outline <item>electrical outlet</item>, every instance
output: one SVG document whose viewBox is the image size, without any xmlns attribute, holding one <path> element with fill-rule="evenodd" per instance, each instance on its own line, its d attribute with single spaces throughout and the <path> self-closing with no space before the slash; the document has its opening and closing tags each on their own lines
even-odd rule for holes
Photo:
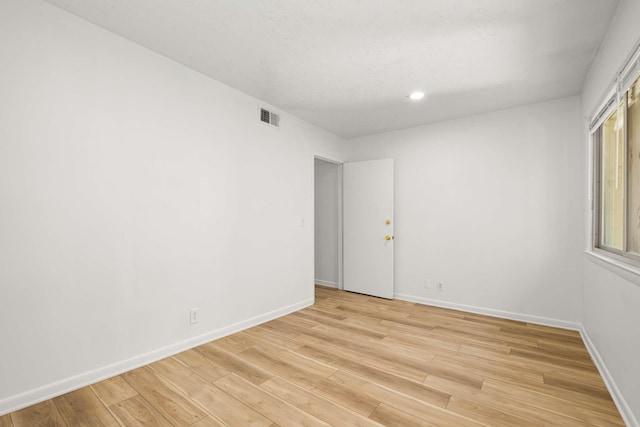
<svg viewBox="0 0 640 427">
<path fill-rule="evenodd" d="M 427 290 L 431 289 L 432 285 L 431 286 L 431 281 L 429 279 L 425 279 L 424 282 L 424 289 L 428 289 Z"/>
<path fill-rule="evenodd" d="M 437 283 L 437 288 L 438 292 L 444 292 L 444 284 L 440 282 Z"/>
<path fill-rule="evenodd" d="M 201 309 L 197 308 L 192 308 L 190 311 L 190 324 L 194 324 L 199 323 L 200 319 L 199 310 Z"/>
</svg>

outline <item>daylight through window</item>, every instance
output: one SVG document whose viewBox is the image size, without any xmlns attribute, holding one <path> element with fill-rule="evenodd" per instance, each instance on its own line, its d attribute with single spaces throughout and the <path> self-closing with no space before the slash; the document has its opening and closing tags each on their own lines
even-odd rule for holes
<svg viewBox="0 0 640 427">
<path fill-rule="evenodd" d="M 594 247 L 622 256 L 640 261 L 640 78 L 637 78 L 629 87 L 617 97 L 620 101 L 593 132 L 594 150 L 595 205 L 594 214 Z"/>
</svg>

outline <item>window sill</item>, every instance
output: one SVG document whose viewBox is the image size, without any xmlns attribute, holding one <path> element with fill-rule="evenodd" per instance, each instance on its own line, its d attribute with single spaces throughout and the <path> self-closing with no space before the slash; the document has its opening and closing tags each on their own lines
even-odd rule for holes
<svg viewBox="0 0 640 427">
<path fill-rule="evenodd" d="M 596 264 L 617 275 L 635 284 L 640 286 L 640 267 L 618 260 L 596 251 L 590 250 L 585 250 L 585 254 L 587 254 L 589 259 Z"/>
</svg>

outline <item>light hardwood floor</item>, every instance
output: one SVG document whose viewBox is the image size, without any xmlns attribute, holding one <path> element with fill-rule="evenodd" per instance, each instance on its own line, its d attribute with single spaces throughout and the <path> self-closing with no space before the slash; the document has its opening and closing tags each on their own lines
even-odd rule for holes
<svg viewBox="0 0 640 427">
<path fill-rule="evenodd" d="M 578 333 L 576 332 L 398 301 L 391 301 L 318 287 L 314 306 L 110 379 L 1 417 L 0 427 L 42 426 L 224 426 L 518 426 L 624 426 L 623 422 Z"/>
</svg>

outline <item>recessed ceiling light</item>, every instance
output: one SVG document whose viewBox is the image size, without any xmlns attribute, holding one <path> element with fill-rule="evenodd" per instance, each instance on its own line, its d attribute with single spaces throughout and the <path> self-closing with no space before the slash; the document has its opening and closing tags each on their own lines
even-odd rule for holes
<svg viewBox="0 0 640 427">
<path fill-rule="evenodd" d="M 417 91 L 410 94 L 409 97 L 412 100 L 419 100 L 423 98 L 424 98 L 425 94 L 423 92 Z"/>
</svg>

